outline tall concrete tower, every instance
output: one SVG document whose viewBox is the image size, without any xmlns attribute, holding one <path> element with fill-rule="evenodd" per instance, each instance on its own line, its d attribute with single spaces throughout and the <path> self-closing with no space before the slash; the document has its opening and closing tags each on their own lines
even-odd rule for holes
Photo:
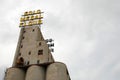
<svg viewBox="0 0 120 80">
<path fill-rule="evenodd" d="M 41 32 L 40 25 L 41 27 L 42 21 L 41 19 L 44 18 L 41 15 L 42 12 L 39 10 L 35 11 L 31 11 L 25 12 L 22 16 L 20 20 L 20 27 L 21 29 L 20 34 L 16 51 L 12 67 L 8 68 L 6 71 L 4 80 L 71 80 L 66 66 L 64 63 L 59 62 L 55 62 L 51 53 L 53 50 L 53 49 L 49 47 L 53 47 L 55 45 L 51 42 L 54 40 L 50 39 L 45 40 Z"/>
</svg>

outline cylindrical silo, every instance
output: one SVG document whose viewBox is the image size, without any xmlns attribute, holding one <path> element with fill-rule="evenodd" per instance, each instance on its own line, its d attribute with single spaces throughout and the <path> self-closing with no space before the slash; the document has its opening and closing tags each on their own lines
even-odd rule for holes
<svg viewBox="0 0 120 80">
<path fill-rule="evenodd" d="M 46 78 L 46 80 L 69 80 L 69 74 L 68 74 L 66 65 L 62 63 L 58 62 L 54 63 L 53 63 L 47 67 Z"/>
<path fill-rule="evenodd" d="M 35 65 L 34 65 L 30 67 L 29 67 L 27 71 L 25 80 L 45 80 L 45 71 L 44 67 Z"/>
<path fill-rule="evenodd" d="M 19 68 L 11 68 L 7 69 L 5 77 L 5 80 L 24 80 L 25 78 L 25 74 L 24 70 L 23 70 Z"/>
</svg>

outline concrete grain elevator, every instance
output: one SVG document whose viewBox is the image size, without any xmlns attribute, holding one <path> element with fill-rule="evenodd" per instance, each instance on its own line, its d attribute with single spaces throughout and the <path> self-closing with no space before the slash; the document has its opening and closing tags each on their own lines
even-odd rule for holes
<svg viewBox="0 0 120 80">
<path fill-rule="evenodd" d="M 42 18 L 44 18 L 40 15 L 44 12 L 41 12 L 41 10 L 37 10 L 35 11 L 31 11 L 25 12 L 22 16 L 20 20 L 20 26 L 19 26 L 21 29 L 19 38 L 18 43 L 16 50 L 16 52 L 14 58 L 12 67 L 8 68 L 6 71 L 5 75 L 4 80 L 71 80 L 66 66 L 64 63 L 59 62 L 55 62 L 51 53 L 54 51 L 52 47 L 54 46 L 53 40 L 51 39 L 46 39 L 46 41 L 42 35 L 41 30 Z"/>
</svg>

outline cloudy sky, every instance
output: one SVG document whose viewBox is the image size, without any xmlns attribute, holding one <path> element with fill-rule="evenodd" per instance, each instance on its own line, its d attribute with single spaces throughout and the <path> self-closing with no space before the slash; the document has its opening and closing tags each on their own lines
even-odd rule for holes
<svg viewBox="0 0 120 80">
<path fill-rule="evenodd" d="M 44 12 L 43 17 L 44 15 L 43 23 L 44 23 L 41 28 L 45 39 L 49 38 L 53 38 L 55 41 L 54 40 L 55 46 L 55 51 L 53 55 L 56 61 L 60 61 L 66 63 L 67 66 L 71 77 L 71 80 L 120 80 L 120 30 L 120 0 L 0 0 L 0 28 L 1 26 L 0 33 L 0 80 L 4 79 L 3 78 L 4 73 L 5 69 L 11 66 L 15 52 L 19 34 L 20 28 L 18 27 L 19 25 L 19 19 L 23 13 L 23 12 L 31 10 L 35 10 L 40 9 Z"/>
</svg>

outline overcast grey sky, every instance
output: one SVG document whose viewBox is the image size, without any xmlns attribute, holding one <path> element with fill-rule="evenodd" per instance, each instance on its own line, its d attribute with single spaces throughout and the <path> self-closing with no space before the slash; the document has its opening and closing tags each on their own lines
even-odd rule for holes
<svg viewBox="0 0 120 80">
<path fill-rule="evenodd" d="M 18 27 L 19 25 L 19 19 L 23 13 L 25 11 L 41 9 L 44 13 L 44 18 L 43 20 L 42 31 L 45 38 L 53 38 L 55 43 L 55 51 L 53 55 L 56 61 L 60 61 L 66 63 L 67 66 L 72 80 L 120 80 L 120 30 L 120 0 L 0 0 L 0 28 L 1 26 L 0 33 L 0 80 L 2 80 L 4 71 L 7 68 L 11 66 L 15 52 L 18 40 L 20 28 Z"/>
</svg>

